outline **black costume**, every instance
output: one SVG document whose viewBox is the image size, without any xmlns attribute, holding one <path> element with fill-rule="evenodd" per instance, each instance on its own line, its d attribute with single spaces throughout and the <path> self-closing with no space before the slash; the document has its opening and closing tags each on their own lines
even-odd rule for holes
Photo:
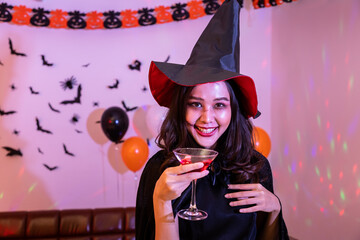
<svg viewBox="0 0 360 240">
<path fill-rule="evenodd" d="M 221 159 L 219 155 L 213 162 L 212 169 L 208 175 L 203 178 L 197 180 L 197 208 L 204 210 L 208 213 L 208 219 L 197 221 L 189 221 L 179 218 L 179 229 L 180 239 L 198 239 L 215 240 L 224 239 L 228 240 L 255 239 L 263 227 L 267 214 L 263 212 L 249 213 L 239 213 L 240 207 L 232 207 L 229 205 L 230 199 L 226 199 L 224 195 L 229 192 L 227 185 L 229 183 L 229 175 L 220 169 Z M 148 161 L 143 171 L 140 181 L 137 195 L 136 210 L 136 240 L 147 240 L 155 238 L 155 224 L 153 206 L 153 192 L 157 181 L 162 173 L 161 166 L 165 160 L 163 151 L 159 151 Z M 271 168 L 267 159 L 259 153 L 255 151 L 252 161 L 264 161 L 263 166 L 259 173 L 260 183 L 268 190 L 273 193 L 273 185 Z M 189 207 L 191 192 L 191 184 L 180 197 L 172 201 L 173 212 L 175 217 L 178 211 Z M 280 210 L 278 219 L 279 221 L 279 239 L 285 240 L 289 239 L 286 226 Z"/>
</svg>

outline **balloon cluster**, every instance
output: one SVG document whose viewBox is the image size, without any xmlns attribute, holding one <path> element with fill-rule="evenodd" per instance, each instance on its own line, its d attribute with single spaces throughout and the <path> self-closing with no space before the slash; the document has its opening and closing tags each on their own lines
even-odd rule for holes
<svg viewBox="0 0 360 240">
<path fill-rule="evenodd" d="M 110 107 L 103 112 L 101 119 L 101 127 L 107 138 L 116 144 L 120 143 L 128 129 L 129 124 L 129 120 L 127 115 L 125 111 L 118 107 Z M 125 164 L 131 171 L 135 172 L 141 169 L 141 168 L 145 163 L 148 157 L 149 153 L 149 149 L 147 144 L 142 138 L 138 137 L 132 137 L 124 140 L 121 150 L 121 155 L 123 160 Z"/>
</svg>

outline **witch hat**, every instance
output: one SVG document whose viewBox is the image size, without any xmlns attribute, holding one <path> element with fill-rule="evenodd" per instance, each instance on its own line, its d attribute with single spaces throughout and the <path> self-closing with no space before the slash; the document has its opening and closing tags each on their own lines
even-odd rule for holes
<svg viewBox="0 0 360 240">
<path fill-rule="evenodd" d="M 260 114 L 257 109 L 257 96 L 254 81 L 249 77 L 239 73 L 239 54 L 240 50 L 239 43 L 239 23 L 240 5 L 238 1 L 234 0 L 225 0 L 210 21 L 195 45 L 189 58 L 185 65 L 163 62 L 151 62 L 149 72 L 149 83 L 152 95 L 160 106 L 169 107 L 175 85 L 190 86 L 194 86 L 199 84 L 229 80 L 234 82 L 242 96 L 242 107 L 247 117 L 258 117 Z"/>
</svg>

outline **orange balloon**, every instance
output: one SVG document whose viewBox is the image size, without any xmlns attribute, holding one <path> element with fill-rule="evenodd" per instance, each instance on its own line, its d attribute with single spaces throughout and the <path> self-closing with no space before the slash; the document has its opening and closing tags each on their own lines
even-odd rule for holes
<svg viewBox="0 0 360 240">
<path fill-rule="evenodd" d="M 145 163 L 148 158 L 149 153 L 149 149 L 147 144 L 142 138 L 138 137 L 132 137 L 126 140 L 125 140 L 122 146 L 121 153 L 122 158 L 127 168 L 134 172 L 138 171 Z"/>
<path fill-rule="evenodd" d="M 253 135 L 254 141 L 255 149 L 266 157 L 268 157 L 269 154 L 271 149 L 271 141 L 269 136 L 265 130 L 259 127 L 254 127 Z"/>
</svg>

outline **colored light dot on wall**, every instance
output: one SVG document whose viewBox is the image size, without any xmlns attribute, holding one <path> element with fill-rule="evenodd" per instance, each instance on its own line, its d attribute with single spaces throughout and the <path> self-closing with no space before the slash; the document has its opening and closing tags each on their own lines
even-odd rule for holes
<svg viewBox="0 0 360 240">
<path fill-rule="evenodd" d="M 342 170 L 339 174 L 339 179 L 342 179 L 343 178 L 343 174 Z"/>
<path fill-rule="evenodd" d="M 330 181 L 331 178 L 331 171 L 329 167 L 327 169 L 327 176 Z"/>
<path fill-rule="evenodd" d="M 296 135 L 297 133 L 297 140 L 299 144 L 301 141 L 301 136 L 299 131 L 297 131 Z"/>
<path fill-rule="evenodd" d="M 312 220 L 310 219 L 306 219 L 305 222 L 305 223 L 309 228 L 312 224 Z"/>
<path fill-rule="evenodd" d="M 296 209 L 296 206 L 293 206 L 292 210 L 293 208 L 293 211 L 296 211 L 297 207 Z"/>
<path fill-rule="evenodd" d="M 320 181 L 322 184 L 324 180 L 323 177 L 320 177 Z"/>
<path fill-rule="evenodd" d="M 343 201 L 347 200 L 346 199 L 345 194 L 343 190 L 340 191 L 340 196 Z"/>
<path fill-rule="evenodd" d="M 354 76 L 352 76 L 354 75 L 350 76 L 348 83 L 348 91 L 351 91 L 353 87 L 354 80 Z"/>
<path fill-rule="evenodd" d="M 331 139 L 330 146 L 333 153 L 335 150 L 335 143 L 334 139 Z"/>
<path fill-rule="evenodd" d="M 360 178 L 358 181 L 358 187 L 360 187 Z"/>
<path fill-rule="evenodd" d="M 303 165 L 302 160 L 301 162 L 300 160 L 298 164 L 301 169 Z"/>
<path fill-rule="evenodd" d="M 3 191 L 1 194 L 0 192 L 0 199 L 2 199 L 4 195 Z"/>
<path fill-rule="evenodd" d="M 325 105 L 327 108 L 329 104 L 329 100 L 327 98 L 325 101 Z"/>
<path fill-rule="evenodd" d="M 319 148 L 320 153 L 323 149 L 323 146 L 321 144 L 319 147 Z"/>
<path fill-rule="evenodd" d="M 36 187 L 37 183 L 35 183 L 31 185 L 28 190 L 28 193 L 31 193 L 34 189 Z"/>
<path fill-rule="evenodd" d="M 317 176 L 320 176 L 320 172 L 318 167 L 316 165 L 315 169 Z"/>
<path fill-rule="evenodd" d="M 25 166 L 22 166 L 19 171 L 18 176 L 19 178 L 23 175 L 25 170 Z"/>
<path fill-rule="evenodd" d="M 343 216 L 344 214 L 344 209 L 342 209 L 341 211 L 340 209 L 339 216 Z"/>
<path fill-rule="evenodd" d="M 266 59 L 265 58 L 262 62 L 262 67 L 263 69 L 267 67 L 268 63 Z"/>
<path fill-rule="evenodd" d="M 294 186 L 295 184 L 295 188 L 298 192 L 299 189 L 299 186 L 297 182 L 295 182 Z"/>
<path fill-rule="evenodd" d="M 356 193 L 357 198 L 360 194 L 360 188 L 358 188 L 356 192 Z"/>
<path fill-rule="evenodd" d="M 291 166 L 288 166 L 288 170 L 291 175 L 292 173 L 292 171 Z"/>
<path fill-rule="evenodd" d="M 329 189 L 330 191 L 333 187 L 333 185 L 331 184 L 329 184 Z"/>
<path fill-rule="evenodd" d="M 324 208 L 322 206 L 320 209 L 321 212 L 324 212 Z"/>
<path fill-rule="evenodd" d="M 344 152 L 347 152 L 348 151 L 348 147 L 347 142 L 344 142 L 343 144 L 343 148 Z"/>
<path fill-rule="evenodd" d="M 329 202 L 330 205 L 333 205 L 334 203 L 333 199 L 332 201 L 331 199 Z"/>
<path fill-rule="evenodd" d="M 330 123 L 331 122 L 327 121 L 326 126 L 327 129 L 331 128 L 330 127 Z"/>
<path fill-rule="evenodd" d="M 315 157 L 316 156 L 316 152 L 317 148 L 316 146 L 313 146 L 311 152 L 312 157 Z"/>
<path fill-rule="evenodd" d="M 341 133 L 337 134 L 337 141 L 339 142 L 341 138 L 341 134 L 339 134 Z"/>
<path fill-rule="evenodd" d="M 318 113 L 316 119 L 317 117 L 317 123 L 320 128 L 321 126 L 321 118 L 319 114 Z"/>
<path fill-rule="evenodd" d="M 354 163 L 353 168 L 352 170 L 354 174 L 356 173 L 357 169 L 357 164 L 355 164 Z"/>
</svg>

